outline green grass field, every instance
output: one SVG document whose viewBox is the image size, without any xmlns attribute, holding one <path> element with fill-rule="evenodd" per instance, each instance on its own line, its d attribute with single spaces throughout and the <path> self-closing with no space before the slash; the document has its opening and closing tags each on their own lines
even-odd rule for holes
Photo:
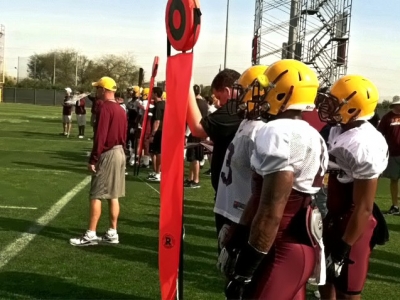
<svg viewBox="0 0 400 300">
<path fill-rule="evenodd" d="M 69 245 L 68 238 L 81 235 L 86 228 L 88 215 L 88 185 L 76 193 L 76 186 L 90 176 L 86 170 L 87 158 L 86 153 L 91 149 L 91 141 L 78 139 L 75 119 L 70 139 L 59 135 L 61 129 L 61 107 L 50 107 L 0 103 L 0 228 L 1 232 L 0 255 L 0 299 L 160 299 L 157 256 L 158 242 L 159 184 L 143 182 L 148 172 L 143 170 L 139 177 L 127 176 L 127 197 L 121 200 L 121 211 L 119 227 L 120 244 L 115 246 L 103 246 L 75 248 Z M 208 177 L 203 177 L 201 189 L 185 191 L 185 228 L 184 293 L 185 299 L 223 299 L 223 281 L 215 268 L 216 256 L 216 242 L 213 219 L 213 193 Z M 400 217 L 387 216 L 391 236 L 388 244 L 375 249 L 371 260 L 370 271 L 362 299 L 400 299 Z M 378 204 L 385 209 L 389 207 L 388 183 L 382 179 L 377 200 Z M 50 208 L 68 198 L 72 194 L 76 194 L 61 210 L 55 217 Z M 101 233 L 107 229 L 107 209 L 104 205 L 104 214 L 97 232 Z M 91 135 L 91 128 L 87 126 L 87 135 Z"/>
</svg>

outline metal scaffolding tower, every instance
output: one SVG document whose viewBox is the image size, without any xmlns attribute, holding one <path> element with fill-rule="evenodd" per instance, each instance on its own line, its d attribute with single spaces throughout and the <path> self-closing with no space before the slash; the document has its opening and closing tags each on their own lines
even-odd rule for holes
<svg viewBox="0 0 400 300">
<path fill-rule="evenodd" d="M 4 53 L 5 29 L 4 25 L 1 25 L 0 23 L 0 84 L 4 83 L 5 71 L 4 57 Z"/>
<path fill-rule="evenodd" d="M 253 64 L 263 63 L 268 64 L 281 58 L 291 58 L 300 60 L 314 68 L 318 75 L 321 85 L 328 87 L 337 79 L 346 74 L 347 70 L 352 0 L 256 0 L 252 60 Z"/>
</svg>

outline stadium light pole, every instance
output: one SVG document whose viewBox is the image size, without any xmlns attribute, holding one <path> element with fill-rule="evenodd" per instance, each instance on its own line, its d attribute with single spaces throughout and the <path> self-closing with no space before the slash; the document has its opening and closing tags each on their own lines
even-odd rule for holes
<svg viewBox="0 0 400 300">
<path fill-rule="evenodd" d="M 19 82 L 19 69 L 20 68 L 16 67 L 15 68 L 17 72 L 17 74 L 16 81 L 18 85 Z M 18 58 L 19 60 L 19 57 Z"/>
<path fill-rule="evenodd" d="M 226 22 L 226 27 L 225 42 L 225 46 L 224 63 L 224 69 L 226 69 L 227 53 L 227 49 L 228 35 L 228 31 L 229 15 L 229 4 L 230 0 L 227 0 L 227 5 Z"/>
</svg>

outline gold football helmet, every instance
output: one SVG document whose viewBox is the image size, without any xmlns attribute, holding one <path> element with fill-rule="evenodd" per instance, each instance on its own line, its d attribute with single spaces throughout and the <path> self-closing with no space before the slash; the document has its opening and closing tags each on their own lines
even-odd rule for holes
<svg viewBox="0 0 400 300">
<path fill-rule="evenodd" d="M 264 81 L 267 85 L 265 88 L 265 98 L 264 100 L 267 105 L 262 106 L 264 107 L 269 115 L 277 115 L 287 110 L 312 111 L 315 107 L 315 100 L 319 86 L 319 82 L 317 76 L 314 71 L 305 64 L 297 60 L 291 59 L 284 59 L 279 61 L 278 61 L 268 67 L 264 74 L 266 78 Z"/>
<path fill-rule="evenodd" d="M 262 85 L 259 80 L 260 78 L 264 79 L 263 75 L 267 68 L 267 66 L 261 65 L 255 65 L 245 70 L 234 85 L 232 89 L 231 110 L 235 113 L 241 113 L 245 112 L 249 116 L 248 114 L 253 113 L 257 113 L 253 111 L 258 109 L 258 103 L 260 103 L 260 98 L 264 93 Z M 232 105 L 236 105 L 235 110 Z"/>
<path fill-rule="evenodd" d="M 359 75 L 346 75 L 335 82 L 327 93 L 319 93 L 316 103 L 321 121 L 333 123 L 338 123 L 345 124 L 357 120 L 369 120 L 374 116 L 375 110 L 378 103 L 379 95 L 378 89 L 371 81 L 364 77 Z"/>
<path fill-rule="evenodd" d="M 148 96 L 150 91 L 149 88 L 143 88 L 142 95 L 142 100 L 148 100 Z"/>
</svg>

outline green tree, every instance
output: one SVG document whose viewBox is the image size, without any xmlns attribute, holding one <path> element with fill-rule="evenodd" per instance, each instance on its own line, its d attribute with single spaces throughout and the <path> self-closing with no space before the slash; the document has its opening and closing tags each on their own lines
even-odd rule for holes
<svg viewBox="0 0 400 300">
<path fill-rule="evenodd" d="M 104 55 L 98 59 L 94 61 L 94 66 L 93 73 L 96 74 L 97 78 L 104 76 L 108 76 L 113 78 L 116 82 L 119 89 L 124 91 L 128 86 L 137 85 L 139 77 L 139 68 L 135 62 L 134 56 L 129 54 L 123 55 L 118 55 L 110 54 L 108 55 Z"/>
<path fill-rule="evenodd" d="M 134 56 L 129 54 L 123 55 L 118 55 L 112 54 L 104 55 L 97 59 L 93 60 L 84 55 L 80 55 L 75 49 L 59 49 L 39 54 L 35 54 L 30 57 L 28 63 L 28 79 L 20 81 L 17 86 L 30 87 L 51 88 L 62 88 L 68 86 L 76 89 L 90 91 L 92 88 L 91 83 L 104 76 L 109 76 L 116 80 L 118 87 L 122 90 L 132 85 L 137 85 L 139 73 L 139 68 L 135 62 Z M 53 85 L 54 77 L 55 73 L 55 85 Z"/>
<path fill-rule="evenodd" d="M 4 82 L 3 86 L 6 87 L 15 87 L 17 83 L 16 82 L 16 78 L 15 78 L 11 76 L 9 76 L 6 74 L 4 78 Z"/>
<path fill-rule="evenodd" d="M 388 100 L 383 100 L 382 104 L 381 105 L 383 109 L 388 109 L 390 105 L 391 102 Z"/>
</svg>

